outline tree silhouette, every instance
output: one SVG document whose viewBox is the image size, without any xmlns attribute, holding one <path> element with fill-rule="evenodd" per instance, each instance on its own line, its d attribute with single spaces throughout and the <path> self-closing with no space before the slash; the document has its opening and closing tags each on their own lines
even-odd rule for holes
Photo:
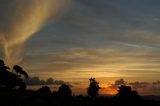
<svg viewBox="0 0 160 106">
<path fill-rule="evenodd" d="M 0 60 L 0 86 L 6 89 L 13 90 L 15 89 L 24 90 L 26 89 L 26 85 L 20 77 L 19 77 L 14 73 L 9 71 L 10 68 L 7 66 L 5 64 L 3 60 Z"/>
<path fill-rule="evenodd" d="M 100 88 L 99 85 L 99 83 L 94 79 L 96 78 L 91 78 L 89 79 L 90 83 L 89 88 L 87 90 L 88 95 L 92 97 L 93 98 L 97 96 L 98 96 L 98 92 Z"/>
<path fill-rule="evenodd" d="M 42 96 L 46 96 L 51 94 L 51 91 L 49 87 L 47 86 L 42 86 L 41 88 L 37 90 L 37 93 Z"/>
<path fill-rule="evenodd" d="M 4 61 L 0 59 L 0 73 L 4 73 L 6 70 L 11 69 L 9 67 L 5 65 Z"/>
<path fill-rule="evenodd" d="M 72 91 L 68 85 L 64 84 L 63 84 L 59 87 L 58 91 L 58 95 L 61 96 L 62 96 L 66 97 L 67 95 L 67 97 L 72 95 Z"/>
<path fill-rule="evenodd" d="M 130 101 L 136 101 L 140 100 L 140 96 L 139 96 L 137 91 L 132 90 L 130 86 L 122 85 L 119 87 L 118 94 L 116 96 L 119 100 L 124 101 L 122 100 L 127 101 L 125 100 Z"/>
<path fill-rule="evenodd" d="M 23 70 L 23 68 L 18 65 L 14 65 L 13 68 L 16 72 L 17 75 L 24 75 L 25 78 L 29 78 L 28 74 Z"/>
</svg>

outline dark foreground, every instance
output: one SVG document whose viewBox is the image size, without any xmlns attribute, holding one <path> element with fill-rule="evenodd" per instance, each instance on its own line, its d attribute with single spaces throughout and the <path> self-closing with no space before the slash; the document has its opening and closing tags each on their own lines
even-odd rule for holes
<svg viewBox="0 0 160 106">
<path fill-rule="evenodd" d="M 132 99 L 125 98 L 109 97 L 100 97 L 92 98 L 85 96 L 60 96 L 55 93 L 31 91 L 0 91 L 0 106 L 141 106 L 160 106 L 160 101 L 156 100 L 145 100 L 141 98 L 136 100 Z"/>
</svg>

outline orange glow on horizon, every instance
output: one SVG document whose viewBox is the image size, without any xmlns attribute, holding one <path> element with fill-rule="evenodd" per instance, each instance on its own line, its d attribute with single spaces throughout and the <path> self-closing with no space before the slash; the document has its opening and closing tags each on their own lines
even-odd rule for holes
<svg viewBox="0 0 160 106">
<path fill-rule="evenodd" d="M 112 88 L 106 87 L 108 88 L 102 88 L 99 93 L 101 94 L 99 95 L 116 95 L 118 93 L 116 88 Z"/>
</svg>

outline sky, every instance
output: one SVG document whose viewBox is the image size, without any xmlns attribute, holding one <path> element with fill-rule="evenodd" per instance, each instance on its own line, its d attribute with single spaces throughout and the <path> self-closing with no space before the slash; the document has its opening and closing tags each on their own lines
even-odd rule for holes
<svg viewBox="0 0 160 106">
<path fill-rule="evenodd" d="M 118 80 L 122 78 L 127 81 L 129 85 L 142 85 L 146 84 L 146 86 L 141 86 L 138 88 L 141 94 L 160 94 L 160 91 L 156 91 L 152 85 L 157 84 L 156 87 L 160 88 L 159 84 L 160 68 L 160 29 L 159 31 L 160 23 L 160 0 L 44 0 L 19 0 L 0 0 L 0 15 L 1 13 L 0 22 L 0 58 L 4 59 L 7 65 L 11 66 L 14 64 L 20 64 L 26 69 L 30 76 L 37 76 L 42 79 L 47 79 L 51 77 L 55 79 L 63 80 L 72 83 L 76 89 L 82 88 L 86 88 L 90 77 L 95 77 L 100 84 L 105 89 L 102 89 L 102 94 L 108 92 L 106 88 L 113 90 L 114 86 L 111 86 Z M 148 87 L 146 92 L 142 92 L 147 85 Z"/>
</svg>

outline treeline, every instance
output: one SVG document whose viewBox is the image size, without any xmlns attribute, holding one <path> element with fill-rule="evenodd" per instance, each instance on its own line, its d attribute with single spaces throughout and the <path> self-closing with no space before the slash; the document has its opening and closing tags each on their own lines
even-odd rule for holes
<svg viewBox="0 0 160 106">
<path fill-rule="evenodd" d="M 98 96 L 98 92 L 100 88 L 98 83 L 95 78 L 90 78 L 89 81 L 90 81 L 89 86 L 86 90 L 87 90 L 88 95 L 86 96 L 81 95 L 73 96 L 72 94 L 72 90 L 71 90 L 69 85 L 65 84 L 62 84 L 57 91 L 52 92 L 48 86 L 43 86 L 39 89 L 35 91 L 29 90 L 8 90 L 1 87 L 0 90 L 0 101 L 1 99 L 0 105 L 3 106 L 117 106 L 115 105 L 124 106 L 140 106 L 138 105 L 145 106 L 160 106 L 160 101 L 148 100 L 143 100 L 137 91 L 132 90 L 132 89 L 130 86 L 124 85 L 119 86 L 118 91 L 118 93 L 114 96 L 112 97 Z"/>
<path fill-rule="evenodd" d="M 23 80 L 25 78 L 29 78 L 28 74 L 24 70 L 23 68 L 15 64 L 12 70 L 7 66 L 5 64 L 3 60 L 0 60 L 0 106 L 117 106 L 115 105 L 124 106 L 140 106 L 138 105 L 145 106 L 160 106 L 160 101 L 147 100 L 143 100 L 137 91 L 133 91 L 131 87 L 124 84 L 120 85 L 118 89 L 118 93 L 114 96 L 112 98 L 99 96 L 99 92 L 100 88 L 98 83 L 95 78 L 90 78 L 89 81 L 89 86 L 86 90 L 88 95 L 86 96 L 81 95 L 77 96 L 73 96 L 69 85 L 65 84 L 62 84 L 56 92 L 52 92 L 48 86 L 43 86 L 39 89 L 37 91 L 27 90 L 26 89 L 27 86 Z"/>
</svg>

